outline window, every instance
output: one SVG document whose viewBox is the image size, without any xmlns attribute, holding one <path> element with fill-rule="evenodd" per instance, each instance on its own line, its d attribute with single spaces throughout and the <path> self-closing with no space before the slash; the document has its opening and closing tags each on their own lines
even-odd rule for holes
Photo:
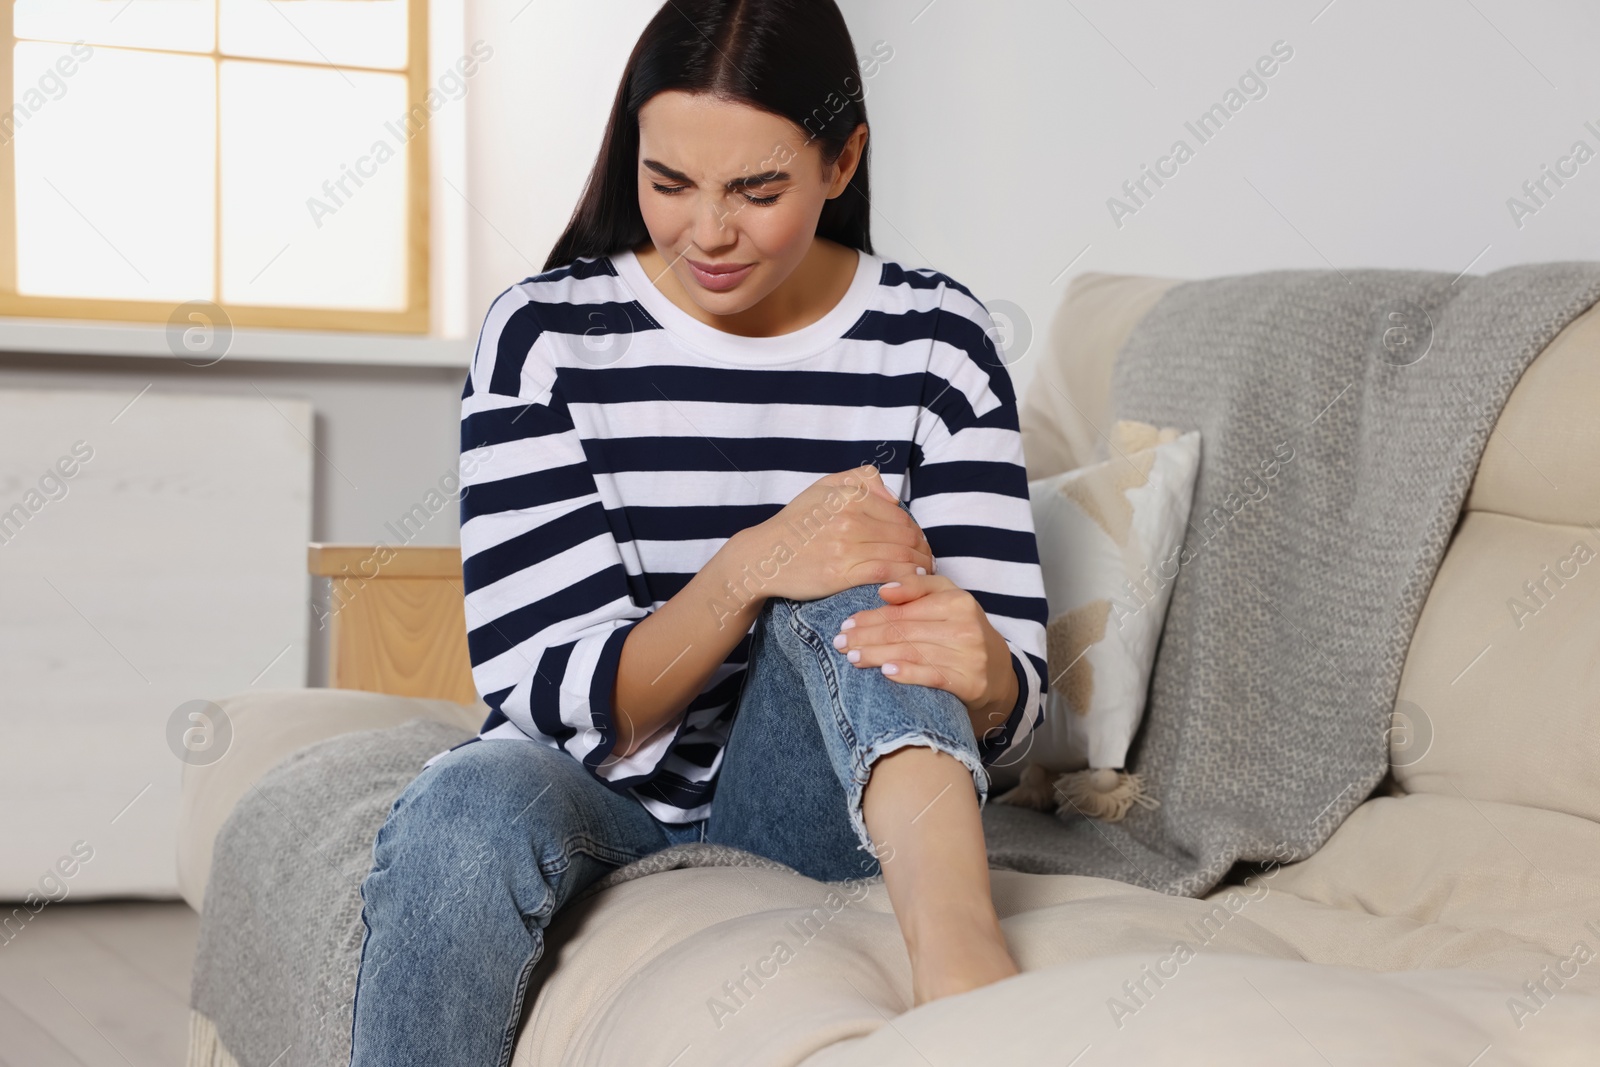
<svg viewBox="0 0 1600 1067">
<path fill-rule="evenodd" d="M 14 0 L 0 0 L 0 262 L 0 315 L 166 322 L 180 305 L 201 299 L 220 305 L 234 325 L 426 333 L 429 326 L 427 0 Z"/>
</svg>

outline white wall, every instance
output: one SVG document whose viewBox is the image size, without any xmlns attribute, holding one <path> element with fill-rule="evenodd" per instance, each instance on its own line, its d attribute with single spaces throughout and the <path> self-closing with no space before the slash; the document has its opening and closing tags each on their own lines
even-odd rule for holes
<svg viewBox="0 0 1600 1067">
<path fill-rule="evenodd" d="M 602 5 L 580 0 L 468 0 L 466 39 L 483 39 L 496 50 L 494 60 L 482 67 L 468 100 L 469 244 L 472 249 L 469 302 L 480 324 L 490 301 L 508 286 L 539 271 L 573 211 L 595 159 L 624 63 L 638 36 L 660 3 L 631 0 L 607 0 Z"/>
<path fill-rule="evenodd" d="M 1600 72 L 1591 54 L 1600 34 L 1600 6 L 1575 0 L 1335 0 L 1126 3 L 1115 0 L 842 0 L 859 55 L 882 39 L 895 53 L 869 85 L 876 247 L 881 255 L 943 270 L 989 301 L 1010 301 L 1031 318 L 1036 347 L 1072 274 L 1095 271 L 1198 277 L 1280 268 L 1377 267 L 1486 272 L 1512 263 L 1600 256 L 1600 157 L 1588 162 L 1534 214 L 1514 223 L 1506 201 L 1581 140 L 1600 154 Z M 470 100 L 474 258 L 469 303 L 476 309 L 546 255 L 569 216 L 591 165 L 623 62 L 658 3 L 652 1 L 470 0 L 468 39 L 484 37 L 510 58 L 490 65 Z M 1202 144 L 1185 128 L 1280 39 L 1294 52 L 1211 141 Z M 1106 204 L 1181 137 L 1194 156 L 1118 227 Z M 1039 347 L 1012 366 L 1020 388 L 1030 376 Z"/>
</svg>

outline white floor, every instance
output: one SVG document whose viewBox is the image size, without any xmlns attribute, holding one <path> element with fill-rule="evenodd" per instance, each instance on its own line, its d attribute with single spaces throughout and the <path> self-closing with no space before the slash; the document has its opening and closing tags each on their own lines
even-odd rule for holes
<svg viewBox="0 0 1600 1067">
<path fill-rule="evenodd" d="M 187 1045 L 189 983 L 200 919 L 184 902 L 140 902 L 76 903 L 68 901 L 43 908 L 10 942 L 0 944 L 0 1067 L 183 1067 Z M 0 915 L 9 915 L 13 904 L 3 904 Z"/>
</svg>

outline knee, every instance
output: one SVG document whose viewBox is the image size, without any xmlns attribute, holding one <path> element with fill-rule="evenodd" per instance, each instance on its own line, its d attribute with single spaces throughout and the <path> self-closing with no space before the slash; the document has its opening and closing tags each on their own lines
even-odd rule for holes
<svg viewBox="0 0 1600 1067">
<path fill-rule="evenodd" d="M 878 593 L 879 584 L 873 583 L 850 587 L 827 596 L 809 600 L 795 600 L 784 598 L 784 603 L 790 615 L 818 632 L 826 633 L 830 638 L 844 619 L 860 611 L 883 607 L 887 603 Z"/>
</svg>

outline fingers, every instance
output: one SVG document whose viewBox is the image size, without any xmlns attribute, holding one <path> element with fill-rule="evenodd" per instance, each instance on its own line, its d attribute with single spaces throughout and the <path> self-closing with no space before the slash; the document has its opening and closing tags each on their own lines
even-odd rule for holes
<svg viewBox="0 0 1600 1067">
<path fill-rule="evenodd" d="M 880 586 L 879 596 L 887 602 L 883 607 L 859 611 L 842 620 L 840 633 L 846 637 L 846 642 L 835 646 L 842 648 L 910 641 L 928 642 L 950 648 L 980 647 L 984 636 L 974 612 L 975 602 L 949 579 L 935 575 L 915 575 Z"/>
<path fill-rule="evenodd" d="M 898 511 L 898 496 L 883 482 L 881 473 L 877 467 L 869 463 L 853 469 L 828 476 L 824 480 L 831 480 L 836 484 L 845 488 L 854 502 L 864 497 L 894 505 Z"/>
<path fill-rule="evenodd" d="M 892 503 L 896 503 L 899 499 L 884 483 L 879 469 L 875 464 L 867 463 L 848 472 L 840 472 L 842 476 L 863 485 L 871 492 Z"/>
<path fill-rule="evenodd" d="M 863 577 L 857 584 L 880 583 L 891 580 L 901 580 L 914 575 L 918 567 L 925 575 L 933 568 L 933 558 L 922 539 L 909 532 L 883 525 L 881 531 L 886 540 L 873 541 L 863 540 L 855 545 L 858 565 L 869 566 L 876 562 L 902 565 L 881 578 L 874 576 Z"/>
<path fill-rule="evenodd" d="M 904 581 L 918 576 L 917 570 L 927 570 L 923 565 L 910 559 L 901 562 L 897 557 L 907 555 L 909 551 L 901 546 L 885 545 L 864 545 L 856 561 L 844 571 L 845 577 L 842 588 L 851 588 L 857 586 L 879 584 L 889 581 Z"/>
<path fill-rule="evenodd" d="M 874 468 L 869 466 L 862 471 L 852 471 L 829 477 L 838 479 L 831 487 L 842 491 L 848 499 L 847 506 L 860 514 L 916 532 L 921 537 L 920 527 L 906 508 L 902 507 L 899 499 L 883 482 Z"/>
<path fill-rule="evenodd" d="M 971 596 L 944 576 L 914 573 L 879 585 L 878 592 L 885 606 L 856 612 L 844 620 L 843 631 L 874 630 L 892 624 L 903 627 L 909 623 L 927 621 L 963 624 L 971 621 L 964 602 Z"/>
<path fill-rule="evenodd" d="M 973 687 L 969 680 L 977 674 L 982 661 L 965 648 L 954 648 L 929 638 L 901 640 L 855 646 L 854 631 L 844 631 L 841 635 L 849 640 L 843 647 L 838 647 L 838 653 L 859 669 L 876 669 L 898 681 L 945 689 L 963 696 Z"/>
<path fill-rule="evenodd" d="M 969 650 L 975 645 L 957 628 L 939 621 L 903 621 L 871 626 L 860 626 L 843 629 L 832 639 L 833 647 L 846 655 L 850 662 L 870 666 L 904 658 L 921 659 L 931 655 L 934 648 L 957 653 Z"/>
<path fill-rule="evenodd" d="M 886 561 L 902 565 L 878 570 L 856 583 L 861 584 L 912 575 L 917 567 L 930 574 L 936 566 L 931 547 L 919 525 L 884 482 L 877 468 L 871 463 L 823 478 L 818 484 L 844 493 L 848 499 L 846 506 L 857 525 L 847 536 L 854 544 L 860 565 Z"/>
<path fill-rule="evenodd" d="M 881 498 L 874 495 L 865 495 L 850 503 L 849 507 L 854 513 L 896 528 L 920 532 L 919 528 L 912 517 L 896 503 Z"/>
<path fill-rule="evenodd" d="M 917 531 L 919 538 L 921 534 L 920 527 L 906 509 L 902 507 L 898 496 L 886 486 L 876 466 L 866 464 L 859 468 L 834 475 L 851 496 L 851 503 L 860 509 L 863 514 Z"/>
<path fill-rule="evenodd" d="M 944 689 L 967 699 L 972 693 L 981 692 L 984 658 L 984 633 L 972 620 L 967 602 L 971 597 L 944 576 L 930 575 L 917 575 L 880 586 L 879 594 L 886 602 L 885 607 L 860 611 L 842 620 L 840 633 L 832 639 L 836 652 L 860 669 L 877 668 L 896 681 Z"/>
</svg>

